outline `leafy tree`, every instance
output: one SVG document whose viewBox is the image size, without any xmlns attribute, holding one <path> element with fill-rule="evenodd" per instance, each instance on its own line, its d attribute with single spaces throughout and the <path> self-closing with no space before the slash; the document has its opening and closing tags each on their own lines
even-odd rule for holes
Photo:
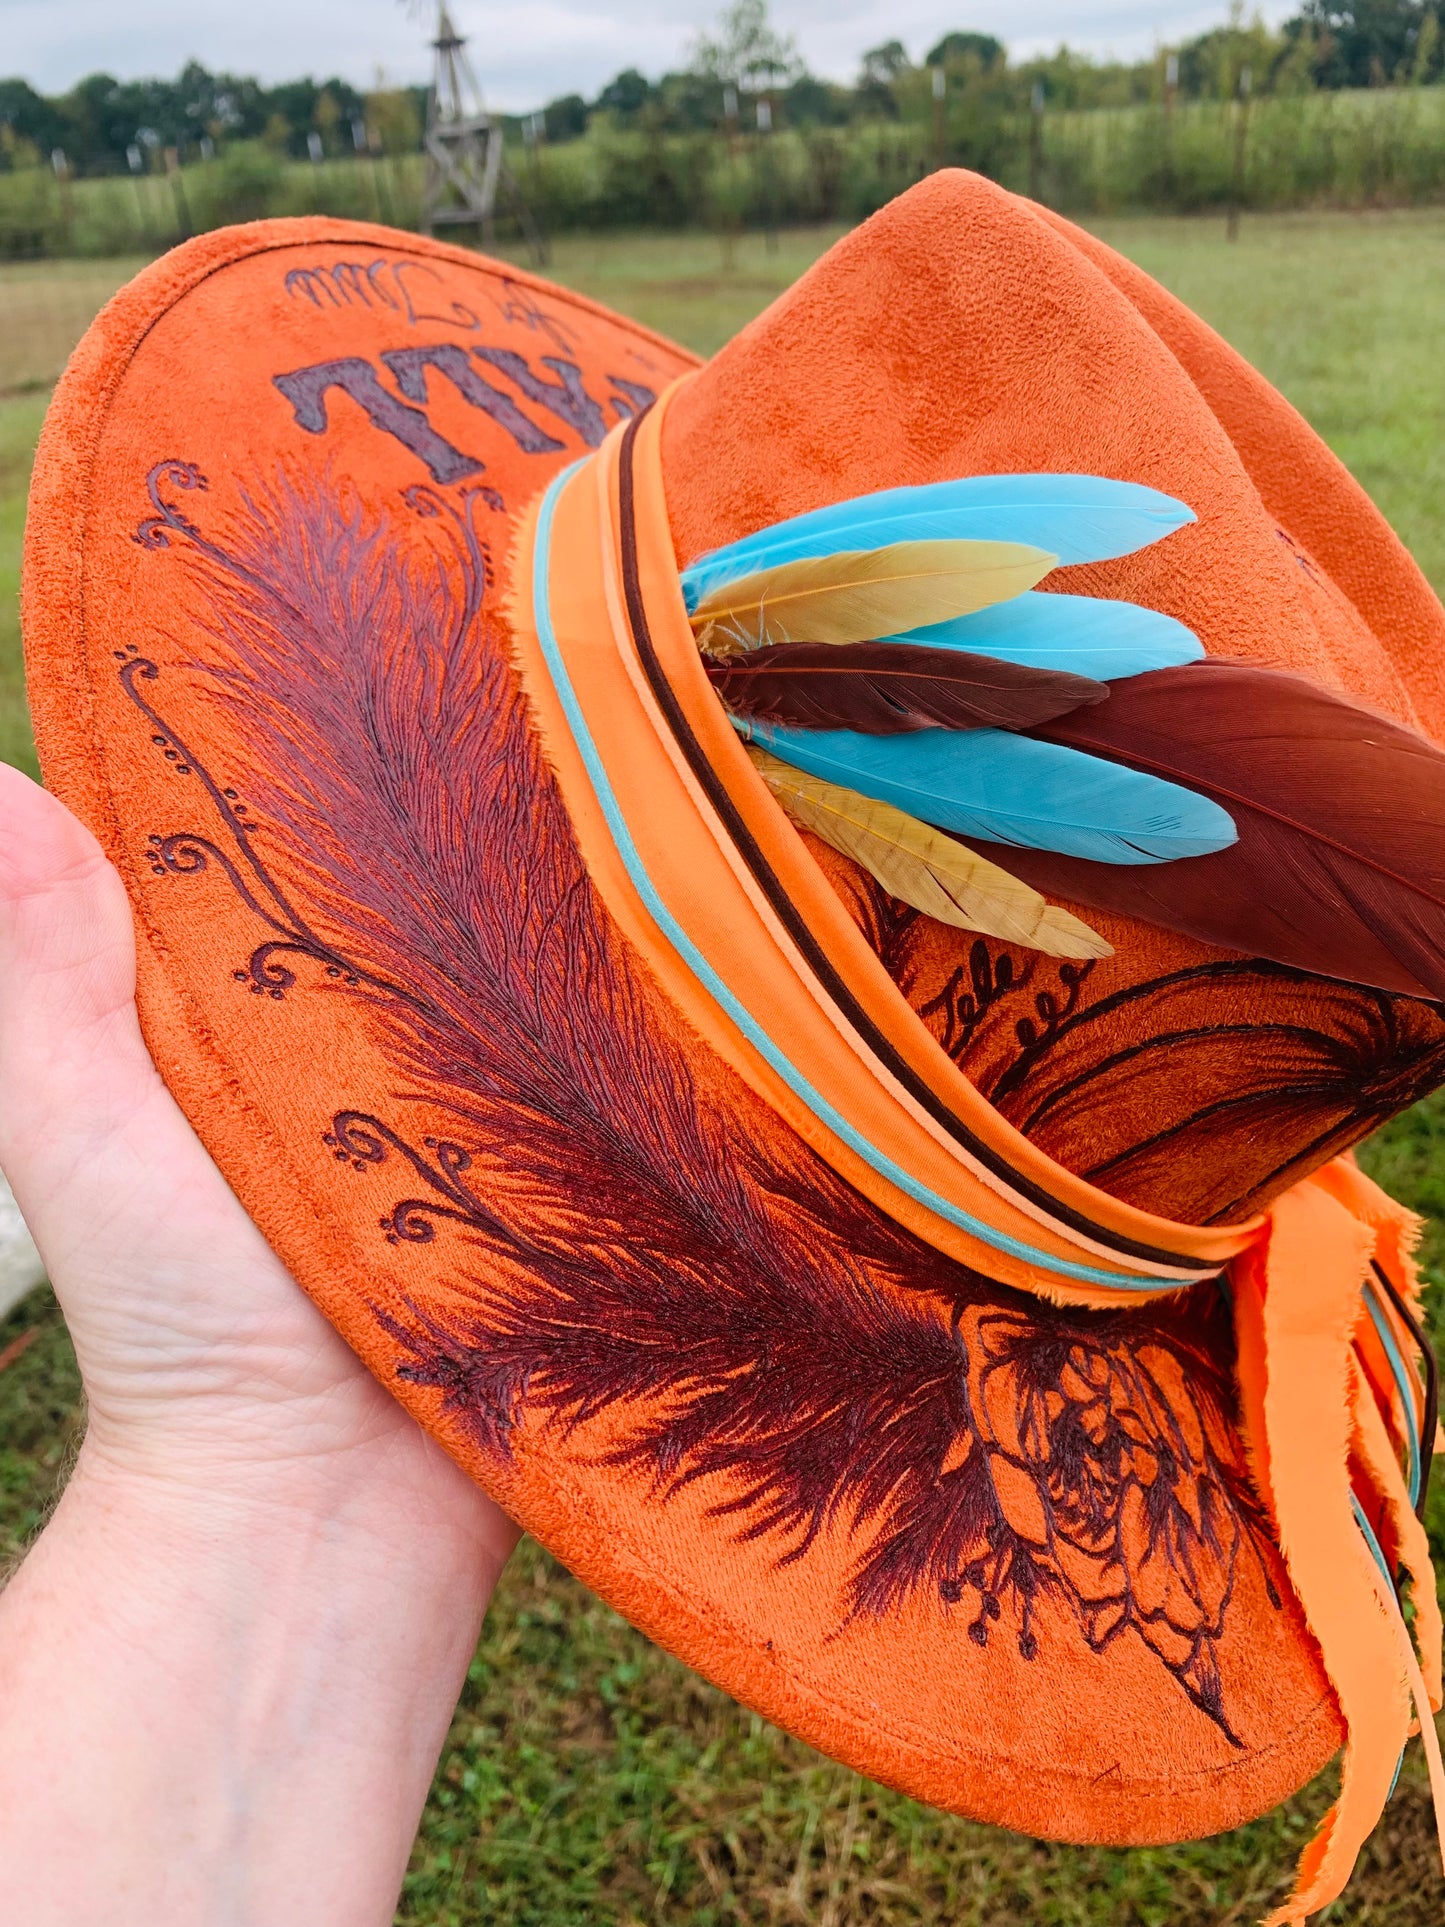
<svg viewBox="0 0 1445 1927">
<path fill-rule="evenodd" d="M 925 64 L 929 66 L 944 66 L 973 60 L 986 71 L 1006 65 L 1006 51 L 1002 43 L 992 35 L 974 32 L 956 31 L 945 35 L 927 54 Z"/>
<path fill-rule="evenodd" d="M 1442 64 L 1441 28 L 1438 14 L 1433 10 L 1426 13 L 1415 42 L 1415 48 L 1411 71 L 1411 81 L 1418 85 L 1438 78 Z"/>
<path fill-rule="evenodd" d="M 171 136 L 170 117 L 158 92 L 135 84 L 125 87 L 108 74 L 96 73 L 81 80 L 59 104 L 67 129 L 58 144 L 64 146 L 73 167 L 85 172 L 105 155 L 123 153 L 127 144 L 136 140 L 140 128 L 150 129 L 164 142 Z"/>
<path fill-rule="evenodd" d="M 53 103 L 40 95 L 24 79 L 0 80 L 0 128 L 9 127 L 12 139 L 6 144 L 6 153 L 14 158 L 23 146 L 45 154 L 65 142 L 66 124 Z"/>
<path fill-rule="evenodd" d="M 1033 59 L 1013 70 L 1016 100 L 1021 108 L 1029 99 L 1035 82 L 1042 82 L 1049 106 L 1060 110 L 1126 106 L 1152 98 L 1159 75 L 1157 63 L 1098 63 L 1062 44 L 1052 55 Z"/>
<path fill-rule="evenodd" d="M 617 75 L 600 91 L 595 104 L 598 109 L 609 111 L 622 121 L 631 121 L 653 100 L 655 91 L 650 82 L 636 68 L 628 68 Z"/>
<path fill-rule="evenodd" d="M 382 88 L 367 95 L 365 102 L 365 116 L 369 140 L 387 154 L 414 153 L 420 145 L 426 105 L 426 90 L 418 88 Z"/>
<path fill-rule="evenodd" d="M 1241 10 L 1237 7 L 1231 24 L 1204 34 L 1180 49 L 1180 81 L 1186 96 L 1227 99 L 1235 96 L 1243 70 L 1248 67 L 1255 92 L 1271 89 L 1277 71 L 1289 60 L 1289 42 L 1271 32 L 1257 19 L 1249 25 L 1241 24 Z"/>
<path fill-rule="evenodd" d="M 889 86 L 910 65 L 906 49 L 901 41 L 894 39 L 863 53 L 861 60 L 859 85 Z"/>
<path fill-rule="evenodd" d="M 861 116 L 868 118 L 896 118 L 899 113 L 899 103 L 894 84 L 909 71 L 910 64 L 903 44 L 895 39 L 865 52 L 862 57 L 859 76 L 854 92 L 856 109 Z"/>
<path fill-rule="evenodd" d="M 323 96 L 329 95 L 333 103 L 336 122 L 364 117 L 365 103 L 363 96 L 349 83 L 335 76 L 321 83 L 309 77 L 284 83 L 265 92 L 265 105 L 269 121 L 284 120 L 287 130 L 285 147 L 294 157 L 304 158 L 307 152 L 307 136 L 312 130 L 325 132 L 317 116 Z"/>
<path fill-rule="evenodd" d="M 550 101 L 543 110 L 546 138 L 551 143 L 558 144 L 580 138 L 587 132 L 589 113 L 587 102 L 579 95 L 572 94 Z"/>
<path fill-rule="evenodd" d="M 319 94 L 313 116 L 313 126 L 322 136 L 324 147 L 329 151 L 335 151 L 338 139 L 338 131 L 342 118 L 342 107 L 328 86 Z"/>
<path fill-rule="evenodd" d="M 665 74 L 657 85 L 655 107 L 660 125 L 673 130 L 698 133 L 712 129 L 716 124 L 719 108 L 719 84 L 709 77 L 690 70 Z"/>
<path fill-rule="evenodd" d="M 783 97 L 783 113 L 788 125 L 800 128 L 810 128 L 845 125 L 854 115 L 856 96 L 847 88 L 805 73 L 790 83 Z"/>
<path fill-rule="evenodd" d="M 175 83 L 184 122 L 189 128 L 192 139 L 204 131 L 217 140 L 227 137 L 252 138 L 263 132 L 268 112 L 266 91 L 255 78 L 211 73 L 197 61 L 187 63 Z"/>
<path fill-rule="evenodd" d="M 1307 34 L 1314 39 L 1316 83 L 1329 88 L 1358 87 L 1405 81 L 1415 77 L 1420 39 L 1434 10 L 1427 0 L 1350 0 L 1350 4 L 1336 5 L 1327 0 L 1306 0 L 1299 15 L 1285 25 L 1284 33 L 1292 40 Z M 1431 73 L 1418 77 L 1433 78 L 1439 72 L 1438 24 L 1425 53 L 1434 64 Z"/>
<path fill-rule="evenodd" d="M 736 0 L 720 15 L 715 36 L 699 35 L 693 44 L 691 60 L 693 71 L 718 83 L 731 84 L 741 91 L 753 91 L 791 81 L 804 71 L 794 38 L 778 34 L 772 25 L 766 0 Z"/>
</svg>

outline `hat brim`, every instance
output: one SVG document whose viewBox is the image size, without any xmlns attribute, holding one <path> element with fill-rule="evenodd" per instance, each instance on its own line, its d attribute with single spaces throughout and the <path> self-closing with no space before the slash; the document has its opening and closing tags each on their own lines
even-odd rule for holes
<svg viewBox="0 0 1445 1927">
<path fill-rule="evenodd" d="M 576 297 L 467 254 L 383 230 L 311 220 L 230 230 L 179 249 L 120 295 L 83 342 L 56 396 L 38 458 L 27 542 L 25 624 L 32 702 L 46 780 L 100 836 L 128 883 L 138 922 L 141 1015 L 155 1059 L 225 1175 L 295 1276 L 378 1376 L 507 1509 L 633 1622 L 742 1700 L 857 1769 L 935 1804 L 1047 1837 L 1137 1843 L 1216 1832 L 1267 1809 L 1318 1770 L 1340 1739 L 1336 1710 L 1250 1482 L 1232 1405 L 1230 1320 L 1214 1290 L 1135 1313 L 1051 1308 L 936 1254 L 850 1190 L 703 1050 L 620 938 L 591 885 L 513 674 L 500 570 L 521 511 L 549 476 L 692 363 L 684 352 Z"/>
</svg>

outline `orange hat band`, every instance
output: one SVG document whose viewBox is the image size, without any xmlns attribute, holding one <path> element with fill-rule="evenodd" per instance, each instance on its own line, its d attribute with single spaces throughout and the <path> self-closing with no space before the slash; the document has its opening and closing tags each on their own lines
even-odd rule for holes
<svg viewBox="0 0 1445 1927">
<path fill-rule="evenodd" d="M 555 481 L 524 530 L 514 592 L 520 667 L 588 869 L 619 922 L 690 1025 L 841 1175 L 909 1230 L 988 1277 L 1070 1303 L 1113 1304 L 1212 1276 L 1259 1235 L 1260 1221 L 1222 1229 L 1178 1225 L 1110 1198 L 1043 1155 L 995 1111 L 949 1060 L 888 977 L 747 758 L 705 677 L 682 599 L 659 460 L 664 402 Z"/>
</svg>

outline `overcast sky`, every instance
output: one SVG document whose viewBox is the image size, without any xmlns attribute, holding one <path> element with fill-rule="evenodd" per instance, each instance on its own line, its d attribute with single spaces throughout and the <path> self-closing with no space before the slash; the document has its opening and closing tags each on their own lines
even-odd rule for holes
<svg viewBox="0 0 1445 1927">
<path fill-rule="evenodd" d="M 373 85 L 379 70 L 392 82 L 426 79 L 432 4 L 406 6 L 397 0 L 165 0 L 0 0 L 0 76 L 19 75 L 44 92 L 61 92 L 83 75 L 102 69 L 123 78 L 174 73 L 191 56 L 210 67 L 277 80 L 303 74 L 340 74 L 361 86 Z M 1062 40 L 1091 52 L 1132 58 L 1220 23 L 1228 10 L 1222 0 L 922 0 L 773 0 L 776 24 L 794 34 L 811 68 L 825 75 L 851 79 L 861 50 L 896 36 L 917 59 L 949 28 L 965 27 L 997 34 L 1019 55 L 1053 48 Z M 573 90 L 590 96 L 618 70 L 633 65 L 653 76 L 677 64 L 693 34 L 716 17 L 720 0 L 671 0 L 664 6 L 641 0 L 452 0 L 491 103 L 513 112 Z M 1298 9 L 1289 6 L 1265 7 L 1276 20 Z"/>
</svg>

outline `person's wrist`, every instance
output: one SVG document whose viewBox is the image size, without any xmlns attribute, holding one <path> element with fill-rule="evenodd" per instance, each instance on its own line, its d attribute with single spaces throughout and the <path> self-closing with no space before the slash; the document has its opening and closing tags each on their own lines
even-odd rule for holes
<svg viewBox="0 0 1445 1927">
<path fill-rule="evenodd" d="M 0 1851 L 16 1916 L 40 1927 L 159 1927 L 222 1916 L 256 1927 L 363 1927 L 390 1920 L 416 1826 L 492 1586 L 516 1536 L 507 1521 L 414 1427 L 368 1447 L 317 1455 L 310 1462 L 211 1462 L 208 1480 L 155 1452 L 111 1454 L 87 1441 L 54 1516 L 0 1598 Z M 68 1734 L 61 1801 L 27 1769 L 57 1725 Z M 57 1859 L 59 1812 L 86 1816 L 84 1850 Z"/>
<path fill-rule="evenodd" d="M 324 1614 L 334 1625 L 351 1613 L 375 1614 L 379 1595 L 395 1595 L 398 1613 L 440 1615 L 448 1624 L 473 1625 L 517 1539 L 516 1528 L 434 1443 L 418 1432 L 414 1440 L 377 1440 L 375 1451 L 359 1445 L 302 1461 L 174 1460 L 160 1453 L 115 1455 L 86 1440 L 44 1536 L 48 1557 L 81 1563 L 127 1565 L 155 1590 L 203 1588 L 225 1598 L 238 1626 L 251 1617 L 303 1626 Z"/>
<path fill-rule="evenodd" d="M 259 1547 L 271 1561 L 306 1546 L 317 1559 L 317 1534 L 324 1533 L 331 1579 L 344 1564 L 359 1583 L 373 1565 L 381 1576 L 400 1562 L 418 1584 L 432 1568 L 452 1578 L 460 1567 L 470 1570 L 487 1591 L 516 1541 L 516 1531 L 482 1490 L 377 1386 L 360 1374 L 331 1391 L 267 1410 L 242 1405 L 221 1411 L 184 1409 L 148 1424 L 92 1406 L 85 1438 L 57 1518 L 115 1531 L 144 1529 L 189 1561 L 209 1545 L 219 1550 L 218 1526 L 224 1521 L 224 1543 L 234 1554 L 253 1559 Z"/>
</svg>

